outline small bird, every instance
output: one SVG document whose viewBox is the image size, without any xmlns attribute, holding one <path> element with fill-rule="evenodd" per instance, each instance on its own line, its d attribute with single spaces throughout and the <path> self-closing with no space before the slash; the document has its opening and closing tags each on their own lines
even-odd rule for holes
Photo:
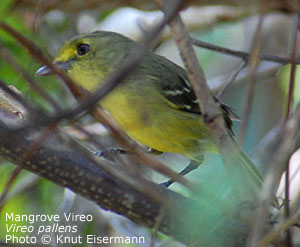
<svg viewBox="0 0 300 247">
<path fill-rule="evenodd" d="M 204 154 L 208 152 L 218 153 L 218 149 L 212 141 L 210 130 L 206 127 L 198 101 L 184 69 L 165 58 L 149 51 L 143 58 L 138 65 L 125 79 L 123 83 L 118 86 L 101 101 L 101 105 L 130 137 L 147 146 L 160 152 L 178 153 L 187 157 L 192 162 L 181 172 L 183 176 L 203 163 Z M 134 51 L 139 44 L 132 40 L 118 33 L 103 31 L 97 31 L 79 35 L 64 43 L 54 60 L 54 64 L 59 68 L 67 72 L 77 85 L 91 92 L 97 88 L 108 74 L 117 70 L 130 53 Z M 230 117 L 231 108 L 221 103 L 220 105 L 228 132 L 232 135 L 232 121 Z M 242 156 L 243 164 L 248 171 L 255 175 L 259 187 L 261 182 L 261 176 L 250 160 Z M 48 75 L 52 73 L 51 69 L 46 65 L 37 70 L 36 75 Z M 169 180 L 164 186 L 169 186 L 173 181 Z"/>
</svg>

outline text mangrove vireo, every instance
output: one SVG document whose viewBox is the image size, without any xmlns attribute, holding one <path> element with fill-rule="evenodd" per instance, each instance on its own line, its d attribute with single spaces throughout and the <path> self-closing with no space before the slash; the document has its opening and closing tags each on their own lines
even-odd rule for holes
<svg viewBox="0 0 300 247">
<path fill-rule="evenodd" d="M 151 148 L 162 152 L 179 153 L 190 159 L 191 163 L 181 174 L 185 174 L 202 163 L 204 153 L 209 152 L 218 152 L 217 148 L 212 141 L 210 132 L 204 123 L 197 99 L 188 80 L 186 71 L 167 59 L 149 51 L 143 58 L 137 67 L 126 77 L 125 81 L 111 92 L 101 101 L 101 105 L 109 112 L 112 117 L 130 137 Z M 138 44 L 134 41 L 119 34 L 111 32 L 98 31 L 77 36 L 66 42 L 61 48 L 54 61 L 57 66 L 68 73 L 75 83 L 89 91 L 95 90 L 107 75 L 118 68 L 131 51 L 133 53 Z M 220 104 L 228 130 L 231 134 L 232 122 L 229 115 L 230 108 L 225 105 Z M 243 164 L 247 170 L 255 174 L 259 185 L 262 177 L 250 161 L 245 158 Z M 43 66 L 35 74 L 40 75 L 47 75 L 52 73 L 48 66 Z"/>
</svg>

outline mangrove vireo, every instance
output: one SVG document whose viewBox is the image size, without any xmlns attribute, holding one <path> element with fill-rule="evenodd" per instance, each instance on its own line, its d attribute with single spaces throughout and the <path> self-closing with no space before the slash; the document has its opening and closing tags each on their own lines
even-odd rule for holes
<svg viewBox="0 0 300 247">
<path fill-rule="evenodd" d="M 112 117 L 129 136 L 143 144 L 158 151 L 182 154 L 191 160 L 190 165 L 181 174 L 185 174 L 199 165 L 203 160 L 203 155 L 207 152 L 214 152 L 218 151 L 211 138 L 211 133 L 204 123 L 197 99 L 189 82 L 186 71 L 167 59 L 149 51 L 143 58 L 137 67 L 126 77 L 124 82 L 116 88 L 101 101 L 101 105 L 109 112 Z M 130 52 L 134 52 L 138 44 L 134 41 L 119 34 L 111 32 L 97 31 L 92 33 L 82 34 L 73 38 L 62 46 L 54 61 L 57 66 L 68 73 L 75 83 L 87 90 L 92 91 L 98 87 L 104 77 L 118 68 Z M 229 115 L 230 108 L 225 105 L 220 104 L 228 130 L 231 134 L 232 122 Z M 252 163 L 245 158 L 243 164 L 247 169 L 256 174 L 259 184 L 261 179 L 260 175 Z M 51 70 L 47 66 L 43 66 L 35 74 L 44 75 L 51 74 Z"/>
</svg>

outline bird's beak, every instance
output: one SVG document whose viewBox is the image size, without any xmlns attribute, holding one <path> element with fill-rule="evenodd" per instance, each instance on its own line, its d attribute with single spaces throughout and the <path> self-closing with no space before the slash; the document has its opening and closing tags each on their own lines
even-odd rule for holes
<svg viewBox="0 0 300 247">
<path fill-rule="evenodd" d="M 52 69 L 47 65 L 45 65 L 41 67 L 35 72 L 36 77 L 37 76 L 43 76 L 50 75 L 54 73 Z M 70 69 L 71 68 L 71 64 L 68 60 L 67 62 L 55 62 L 54 65 L 55 66 L 59 69 L 63 71 L 66 71 Z"/>
</svg>

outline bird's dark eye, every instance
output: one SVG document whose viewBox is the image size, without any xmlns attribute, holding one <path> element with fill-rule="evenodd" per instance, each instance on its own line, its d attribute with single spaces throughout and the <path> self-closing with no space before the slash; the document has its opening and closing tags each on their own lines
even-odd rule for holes
<svg viewBox="0 0 300 247">
<path fill-rule="evenodd" d="M 88 44 L 79 44 L 77 47 L 77 54 L 81 56 L 82 56 L 89 52 L 90 48 L 90 45 Z"/>
</svg>

